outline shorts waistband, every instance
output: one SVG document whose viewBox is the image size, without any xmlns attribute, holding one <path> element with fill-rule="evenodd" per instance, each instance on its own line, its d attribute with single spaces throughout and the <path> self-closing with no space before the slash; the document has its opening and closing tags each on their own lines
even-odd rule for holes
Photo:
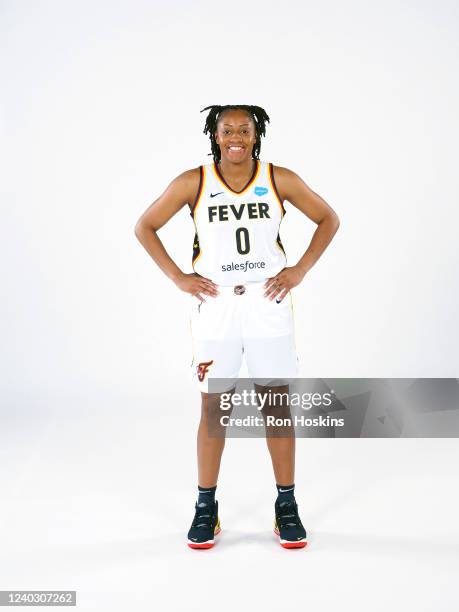
<svg viewBox="0 0 459 612">
<path fill-rule="evenodd" d="M 227 295 L 231 294 L 236 295 L 242 295 L 249 292 L 251 293 L 260 292 L 264 291 L 264 285 L 267 280 L 262 280 L 264 281 L 259 281 L 240 284 L 229 286 L 217 285 L 219 293 Z"/>
</svg>

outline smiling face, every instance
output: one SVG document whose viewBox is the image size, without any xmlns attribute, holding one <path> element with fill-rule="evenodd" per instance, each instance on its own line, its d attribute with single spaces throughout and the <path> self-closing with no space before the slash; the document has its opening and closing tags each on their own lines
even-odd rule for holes
<svg viewBox="0 0 459 612">
<path fill-rule="evenodd" d="M 232 163 L 240 163 L 252 158 L 253 147 L 256 142 L 256 130 L 253 118 L 247 112 L 240 110 L 227 110 L 219 117 L 215 137 L 216 141 L 220 148 L 222 160 L 226 160 Z"/>
</svg>

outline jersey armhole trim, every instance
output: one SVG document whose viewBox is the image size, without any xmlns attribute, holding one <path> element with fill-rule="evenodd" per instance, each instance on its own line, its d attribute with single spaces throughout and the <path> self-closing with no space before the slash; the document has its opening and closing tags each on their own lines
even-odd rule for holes
<svg viewBox="0 0 459 612">
<path fill-rule="evenodd" d="M 269 162 L 269 172 L 268 172 L 271 184 L 280 206 L 281 207 L 282 215 L 286 215 L 286 210 L 284 206 L 283 207 L 283 202 L 279 194 L 275 181 L 274 175 L 273 164 Z"/>
<path fill-rule="evenodd" d="M 193 218 L 198 204 L 201 198 L 203 192 L 204 180 L 204 170 L 202 165 L 199 166 L 200 175 L 199 184 L 196 196 L 193 204 L 191 207 L 190 214 Z"/>
</svg>

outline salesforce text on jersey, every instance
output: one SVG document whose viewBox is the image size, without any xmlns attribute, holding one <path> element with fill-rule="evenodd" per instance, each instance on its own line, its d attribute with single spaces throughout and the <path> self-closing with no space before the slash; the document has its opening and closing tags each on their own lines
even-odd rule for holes
<svg viewBox="0 0 459 612">
<path fill-rule="evenodd" d="M 239 270 L 245 272 L 249 269 L 260 268 L 265 268 L 265 262 L 263 261 L 254 262 L 246 261 L 240 264 L 232 262 L 231 264 L 226 265 L 222 265 L 222 272 L 228 271 Z"/>
</svg>

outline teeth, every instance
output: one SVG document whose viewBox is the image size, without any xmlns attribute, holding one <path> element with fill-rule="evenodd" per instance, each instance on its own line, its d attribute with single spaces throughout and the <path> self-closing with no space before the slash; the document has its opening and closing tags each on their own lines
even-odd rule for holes
<svg viewBox="0 0 459 612">
<path fill-rule="evenodd" d="M 242 150 L 243 147 L 237 146 L 230 146 L 229 149 L 232 150 Z"/>
</svg>

